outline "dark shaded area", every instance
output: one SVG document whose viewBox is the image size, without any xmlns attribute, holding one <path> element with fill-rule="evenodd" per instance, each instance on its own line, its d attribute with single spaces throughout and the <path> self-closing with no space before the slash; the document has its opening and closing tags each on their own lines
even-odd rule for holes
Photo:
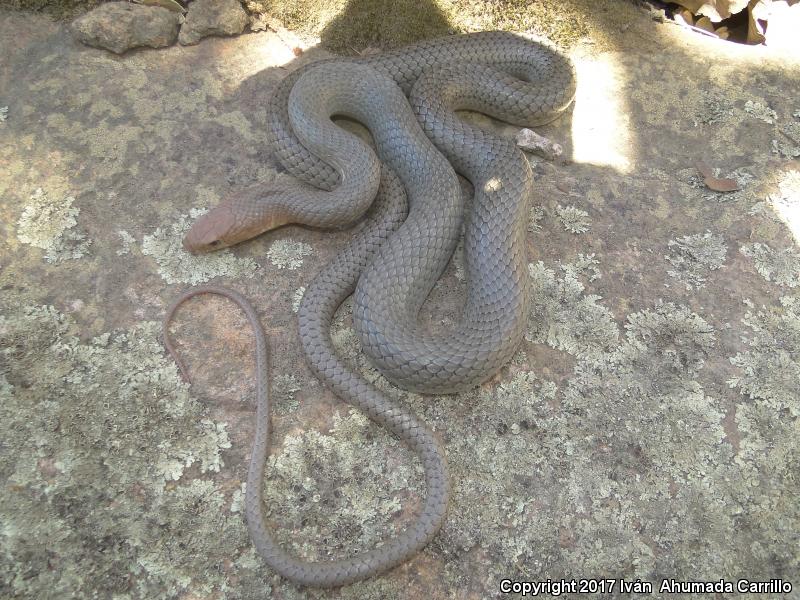
<svg viewBox="0 0 800 600">
<path fill-rule="evenodd" d="M 347 6 L 325 27 L 320 36 L 322 43 L 325 47 L 334 51 L 349 53 L 368 47 L 386 48 L 403 46 L 418 40 L 441 36 L 457 32 L 451 25 L 447 17 L 435 3 L 429 1 L 407 0 L 351 0 Z"/>
</svg>

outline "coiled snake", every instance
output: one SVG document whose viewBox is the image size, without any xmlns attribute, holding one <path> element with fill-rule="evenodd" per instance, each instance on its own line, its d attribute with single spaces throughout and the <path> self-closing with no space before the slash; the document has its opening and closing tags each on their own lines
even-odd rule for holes
<svg viewBox="0 0 800 600">
<path fill-rule="evenodd" d="M 237 193 L 197 221 L 183 242 L 194 253 L 229 246 L 289 222 L 326 227 L 345 226 L 363 215 L 378 194 L 371 216 L 350 244 L 317 278 L 305 293 L 298 315 L 301 342 L 313 370 L 338 395 L 392 431 L 420 457 L 426 473 L 427 495 L 420 515 L 405 531 L 381 546 L 344 560 L 316 563 L 294 558 L 279 547 L 266 527 L 262 504 L 263 472 L 269 448 L 269 393 L 266 372 L 266 340 L 254 310 L 240 294 L 212 286 L 190 289 L 174 301 L 165 318 L 165 328 L 175 309 L 188 297 L 207 292 L 229 296 L 245 310 L 258 338 L 257 429 L 247 482 L 246 517 L 253 542 L 269 566 L 295 583 L 317 586 L 339 586 L 380 573 L 410 558 L 430 541 L 444 522 L 449 492 L 445 456 L 438 439 L 414 415 L 387 398 L 336 357 L 329 336 L 330 321 L 341 302 L 355 290 L 353 323 L 367 355 L 387 378 L 403 388 L 428 393 L 452 393 L 478 385 L 496 373 L 512 356 L 522 339 L 527 310 L 525 233 L 533 178 L 526 159 L 513 143 L 461 121 L 453 111 L 468 108 L 519 125 L 538 125 L 554 119 L 573 101 L 576 80 L 570 61 L 548 45 L 506 32 L 484 32 L 440 39 L 361 59 L 323 61 L 296 70 L 279 85 L 267 109 L 270 133 L 277 158 L 300 182 L 268 191 L 257 185 Z M 471 181 L 476 191 L 472 209 L 466 218 L 465 241 L 467 292 L 462 316 L 450 331 L 433 334 L 417 324 L 418 311 L 452 256 L 462 229 L 463 212 L 456 170 Z M 373 136 L 378 157 L 368 146 L 330 121 L 335 114 L 350 117 L 366 125 Z"/>
</svg>

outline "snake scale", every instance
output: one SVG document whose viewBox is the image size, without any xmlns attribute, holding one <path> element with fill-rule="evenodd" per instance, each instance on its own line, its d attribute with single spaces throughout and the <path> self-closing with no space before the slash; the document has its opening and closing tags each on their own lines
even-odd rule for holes
<svg viewBox="0 0 800 600">
<path fill-rule="evenodd" d="M 334 312 L 354 292 L 354 325 L 365 352 L 385 377 L 402 388 L 425 393 L 453 393 L 476 386 L 494 375 L 512 356 L 522 339 L 527 313 L 527 267 L 525 240 L 532 175 L 525 156 L 511 142 L 460 120 L 455 110 L 474 110 L 517 125 L 538 125 L 554 120 L 574 100 L 575 74 L 570 60 L 547 44 L 507 32 L 481 32 L 422 42 L 402 49 L 368 57 L 322 61 L 295 70 L 279 84 L 267 108 L 270 137 L 277 159 L 299 181 L 266 190 L 257 185 L 237 192 L 196 222 L 183 241 L 188 251 L 203 252 L 230 246 L 287 223 L 336 228 L 355 222 L 372 206 L 367 219 L 343 252 L 327 265 L 306 291 L 298 313 L 300 340 L 312 369 L 339 397 L 366 412 L 374 420 L 390 430 L 420 457 L 426 474 L 427 495 L 419 515 L 405 530 L 381 546 L 342 560 L 312 563 L 290 555 L 277 544 L 267 528 L 262 504 L 263 474 L 269 447 L 269 384 L 266 372 L 266 339 L 253 307 L 238 293 L 214 286 L 190 289 L 175 300 L 165 316 L 165 329 L 176 308 L 189 297 L 208 292 L 227 296 L 244 309 L 257 336 L 257 425 L 245 500 L 247 523 L 255 546 L 270 568 L 298 584 L 325 587 L 340 586 L 378 574 L 407 560 L 434 538 L 446 515 L 449 487 L 444 451 L 436 436 L 410 412 L 385 396 L 335 356 L 329 331 Z M 447 332 L 431 332 L 418 324 L 418 311 L 451 258 L 464 225 L 467 290 L 462 316 Z M 332 122 L 333 115 L 356 119 L 369 129 L 378 152 Z M 470 180 L 476 192 L 471 211 L 465 217 L 456 172 Z M 168 349 L 178 359 L 165 334 Z"/>
</svg>

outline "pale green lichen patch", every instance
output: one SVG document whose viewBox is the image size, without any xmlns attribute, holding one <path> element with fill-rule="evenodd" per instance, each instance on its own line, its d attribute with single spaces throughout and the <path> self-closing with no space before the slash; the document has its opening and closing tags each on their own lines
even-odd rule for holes
<svg viewBox="0 0 800 600">
<path fill-rule="evenodd" d="M 780 250 L 773 250 L 768 244 L 758 243 L 744 244 L 739 250 L 742 254 L 752 259 L 757 270 L 767 281 L 771 281 L 778 285 L 793 288 L 800 284 L 800 255 L 790 247 Z"/>
<path fill-rule="evenodd" d="M 454 556 L 464 556 L 477 549 L 493 558 L 487 577 L 490 587 L 510 572 L 556 578 L 584 568 L 625 577 L 651 578 L 668 567 L 673 573 L 722 572 L 734 574 L 743 559 L 756 570 L 770 566 L 768 547 L 780 551 L 757 514 L 747 516 L 760 545 L 757 551 L 744 544 L 732 552 L 725 541 L 741 510 L 740 490 L 724 483 L 738 474 L 731 466 L 732 450 L 725 440 L 723 405 L 705 393 L 696 378 L 715 347 L 715 334 L 707 321 L 684 306 L 662 303 L 629 316 L 624 339 L 581 351 L 573 376 L 563 389 L 527 370 L 512 372 L 498 385 L 460 396 L 458 403 L 470 409 L 458 422 L 450 414 L 446 425 L 451 440 L 448 446 L 456 486 L 450 516 L 442 534 L 444 547 Z M 567 302 L 564 310 L 579 318 L 575 302 Z M 728 549 L 723 553 L 703 550 L 723 545 Z M 696 542 L 698 534 L 704 536 L 703 545 Z M 544 278 L 558 281 L 553 273 Z"/>
<path fill-rule="evenodd" d="M 750 349 L 731 358 L 731 362 L 742 370 L 742 375 L 729 380 L 729 384 L 773 411 L 777 419 L 781 411 L 788 411 L 792 418 L 800 417 L 800 299 L 784 296 L 781 300 L 782 309 L 764 309 L 755 313 L 748 310 L 743 322 L 751 331 L 746 341 Z"/>
<path fill-rule="evenodd" d="M 5 107 L 0 107 L 0 122 L 4 122 L 7 120 L 8 114 L 8 110 L 9 110 L 8 106 L 3 106 Z"/>
<path fill-rule="evenodd" d="M 199 424 L 198 439 L 187 440 L 185 444 L 176 444 L 166 441 L 159 444 L 159 449 L 162 453 L 157 463 L 157 468 L 162 474 L 166 480 L 179 480 L 182 476 L 185 469 L 191 467 L 194 463 L 199 463 L 200 473 L 218 472 L 223 465 L 220 451 L 232 447 L 224 423 L 216 423 L 208 419 L 202 419 Z"/>
<path fill-rule="evenodd" d="M 273 405 L 279 414 L 285 414 L 293 411 L 297 409 L 299 404 L 296 398 L 296 393 L 302 389 L 299 379 L 295 375 L 282 373 L 275 376 L 271 387 Z"/>
<path fill-rule="evenodd" d="M 770 540 L 772 544 L 796 544 L 797 531 L 800 526 L 800 510 L 796 501 L 785 502 L 785 498 L 795 497 L 797 490 L 797 466 L 800 462 L 800 446 L 796 443 L 800 436 L 800 298 L 784 297 L 780 299 L 781 306 L 765 308 L 757 312 L 748 312 L 742 322 L 751 330 L 745 340 L 749 348 L 729 360 L 742 371 L 727 383 L 738 390 L 749 399 L 737 405 L 735 420 L 740 439 L 736 464 L 745 476 L 750 497 L 743 502 L 743 514 L 770 523 Z M 796 553 L 791 553 L 787 567 L 795 572 L 800 566 L 800 559 Z M 754 549 L 765 555 L 767 545 L 762 543 Z M 769 478 L 768 482 L 763 481 L 766 473 Z"/>
<path fill-rule="evenodd" d="M 695 113 L 694 120 L 696 124 L 706 124 L 711 125 L 725 123 L 731 120 L 735 112 L 733 103 L 721 93 L 716 90 L 703 90 L 701 96 L 702 99 L 698 108 Z"/>
<path fill-rule="evenodd" d="M 653 361 L 670 367 L 677 372 L 687 372 L 692 374 L 701 369 L 715 342 L 715 335 L 712 327 L 702 318 L 685 307 L 677 307 L 670 303 L 657 303 L 655 310 L 646 309 L 630 316 L 626 325 L 628 345 L 636 354 L 645 349 L 654 349 L 660 354 Z"/>
<path fill-rule="evenodd" d="M 777 114 L 774 110 L 764 103 L 757 101 L 748 100 L 745 104 L 744 108 L 745 112 L 757 119 L 769 124 L 773 124 L 777 119 Z"/>
<path fill-rule="evenodd" d="M 306 291 L 306 286 L 301 286 L 300 288 L 296 289 L 292 296 L 292 311 L 296 314 L 299 310 L 299 308 L 303 298 Z"/>
<path fill-rule="evenodd" d="M 185 250 L 182 245 L 182 239 L 191 226 L 192 221 L 207 211 L 202 209 L 191 209 L 188 215 L 182 215 L 173 223 L 167 227 L 159 227 L 150 235 L 144 236 L 141 243 L 142 253 L 153 257 L 158 265 L 158 272 L 165 281 L 170 284 L 179 283 L 198 284 L 219 276 L 236 277 L 252 277 L 259 267 L 251 258 L 238 258 L 227 249 L 216 252 L 198 255 L 193 255 Z"/>
<path fill-rule="evenodd" d="M 527 228 L 529 232 L 535 232 L 541 230 L 542 227 L 541 222 L 545 215 L 545 211 L 543 206 L 537 204 L 531 207 L 529 213 L 529 217 L 528 224 Z"/>
<path fill-rule="evenodd" d="M 78 340 L 73 319 L 48 306 L 10 308 L 0 318 L 0 340 L 5 385 L 0 386 L 0 417 L 5 425 L 3 442 L 15 451 L 0 453 L 0 469 L 6 482 L 0 489 L 0 533 L 4 550 L 0 557 L 0 590 L 8 597 L 74 597 L 90 590 L 99 596 L 121 599 L 174 598 L 198 589 L 215 596 L 227 588 L 227 576 L 216 568 L 223 560 L 236 559 L 248 545 L 244 525 L 239 517 L 228 517 L 223 509 L 225 491 L 208 477 L 222 466 L 220 451 L 230 446 L 224 423 L 213 421 L 180 380 L 174 364 L 164 358 L 158 322 L 144 322 L 130 329 L 108 332 L 85 342 Z M 264 586 L 259 573 L 251 569 L 234 568 L 255 589 Z"/>
<path fill-rule="evenodd" d="M 668 275 L 682 282 L 688 291 L 699 288 L 704 287 L 710 272 L 719 269 L 724 264 L 727 253 L 727 247 L 722 236 L 706 231 L 706 233 L 684 236 L 668 241 L 668 253 L 664 258 L 675 268 L 667 270 Z"/>
<path fill-rule="evenodd" d="M 794 121 L 790 121 L 779 125 L 778 129 L 782 135 L 778 138 L 772 140 L 772 152 L 781 156 L 790 159 L 800 157 L 800 123 Z"/>
<path fill-rule="evenodd" d="M 117 255 L 125 255 L 130 253 L 136 241 L 134 237 L 128 232 L 124 230 L 118 230 L 117 233 L 121 241 L 121 246 L 116 252 Z"/>
<path fill-rule="evenodd" d="M 38 188 L 31 195 L 17 223 L 17 238 L 23 243 L 45 250 L 45 261 L 52 263 L 58 263 L 67 260 L 80 258 L 84 256 L 92 242 L 84 233 L 74 229 L 77 224 L 77 217 L 80 211 L 78 207 L 73 207 L 74 197 L 68 196 L 58 200 L 50 198 L 44 190 Z"/>
<path fill-rule="evenodd" d="M 304 257 L 309 255 L 312 251 L 311 246 L 303 242 L 282 239 L 274 241 L 268 250 L 267 255 L 271 262 L 280 269 L 295 270 L 302 266 Z"/>
<path fill-rule="evenodd" d="M 334 414 L 331 433 L 324 434 L 312 429 L 300 434 L 289 434 L 284 440 L 282 451 L 270 458 L 268 469 L 269 479 L 265 486 L 265 505 L 270 516 L 285 526 L 277 532 L 286 548 L 312 559 L 343 557 L 362 549 L 375 546 L 389 530 L 395 529 L 399 523 L 390 523 L 391 518 L 399 515 L 403 508 L 403 498 L 410 494 L 421 497 L 421 470 L 408 452 L 402 452 L 398 441 L 374 425 L 361 413 L 351 412 L 344 415 Z M 401 462 L 389 464 L 387 457 L 401 452 Z M 326 541 L 322 546 L 312 543 L 313 539 Z M 300 528 L 303 532 L 302 537 L 293 533 Z"/>
<path fill-rule="evenodd" d="M 591 221 L 587 212 L 572 205 L 564 207 L 559 204 L 556 208 L 556 214 L 564 229 L 572 233 L 578 234 L 587 232 L 590 229 Z"/>
<path fill-rule="evenodd" d="M 528 329 L 526 335 L 528 341 L 544 343 L 575 356 L 586 356 L 615 346 L 619 336 L 619 330 L 609 310 L 598 303 L 600 296 L 584 294 L 586 288 L 579 277 L 588 271 L 589 277 L 596 279 L 599 275 L 594 266 L 597 261 L 592 257 L 580 257 L 577 262 L 563 266 L 564 276 L 559 278 L 553 269 L 548 269 L 543 262 L 528 265 L 531 279 L 531 297 Z"/>
</svg>

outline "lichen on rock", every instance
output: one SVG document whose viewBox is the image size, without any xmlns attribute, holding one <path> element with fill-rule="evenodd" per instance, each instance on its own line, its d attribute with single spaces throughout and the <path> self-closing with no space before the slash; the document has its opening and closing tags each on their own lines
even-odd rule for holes
<svg viewBox="0 0 800 600">
<path fill-rule="evenodd" d="M 191 226 L 191 221 L 208 211 L 201 209 L 191 209 L 188 215 L 180 215 L 178 219 L 167 227 L 159 227 L 152 234 L 144 236 L 141 243 L 142 253 L 153 257 L 158 265 L 158 272 L 165 281 L 170 284 L 179 283 L 198 284 L 219 276 L 240 277 L 252 277 L 259 267 L 251 258 L 238 258 L 227 249 L 207 254 L 193 255 L 183 248 L 182 239 Z"/>
<path fill-rule="evenodd" d="M 564 229 L 572 233 L 578 234 L 587 232 L 590 229 L 591 221 L 587 212 L 572 205 L 564 207 L 559 204 L 556 208 L 556 213 Z"/>
<path fill-rule="evenodd" d="M 87 251 L 92 242 L 85 234 L 75 229 L 80 209 L 73 206 L 74 197 L 68 196 L 58 200 L 52 199 L 42 188 L 37 188 L 31 195 L 17 223 L 17 237 L 20 242 L 45 250 L 44 258 L 47 262 L 56 263 L 83 257 Z"/>
<path fill-rule="evenodd" d="M 703 234 L 697 234 L 684 236 L 668 241 L 668 254 L 664 257 L 674 268 L 667 271 L 668 275 L 684 283 L 687 290 L 697 289 L 705 286 L 709 272 L 720 268 L 724 264 L 727 253 L 727 247 L 722 236 L 707 231 Z"/>
<path fill-rule="evenodd" d="M 285 437 L 281 451 L 270 458 L 267 481 L 265 485 L 265 505 L 272 518 L 284 524 L 276 533 L 284 547 L 311 559 L 328 558 L 332 552 L 338 557 L 350 555 L 364 548 L 373 547 L 386 536 L 386 529 L 395 530 L 401 525 L 396 521 L 387 522 L 402 511 L 402 499 L 409 494 L 420 498 L 422 490 L 421 469 L 410 453 L 402 450 L 399 441 L 377 427 L 363 414 L 351 411 L 343 415 L 334 414 L 331 433 L 322 433 L 312 429 Z M 386 458 L 399 452 L 402 456 L 399 462 Z M 318 546 L 306 540 L 327 541 L 327 546 Z M 292 532 L 301 527 L 303 534 L 300 538 Z"/>
<path fill-rule="evenodd" d="M 619 330 L 609 310 L 598 303 L 600 296 L 584 294 L 585 288 L 579 277 L 586 272 L 590 273 L 589 277 L 595 277 L 593 257 L 581 257 L 577 262 L 563 266 L 564 276 L 559 278 L 554 270 L 547 268 L 542 261 L 528 266 L 531 279 L 531 295 L 528 328 L 525 338 L 532 342 L 544 343 L 575 356 L 584 356 L 608 349 L 616 345 L 619 335 Z"/>
<path fill-rule="evenodd" d="M 757 270 L 765 280 L 774 282 L 778 286 L 794 288 L 800 284 L 800 254 L 790 247 L 779 250 L 775 250 L 767 244 L 758 242 L 750 244 L 745 244 L 739 249 L 742 254 L 752 259 Z"/>
<path fill-rule="evenodd" d="M 303 242 L 282 239 L 274 241 L 268 250 L 267 255 L 271 262 L 280 269 L 295 270 L 302 266 L 304 257 L 309 255 L 312 251 L 311 246 Z"/>
<path fill-rule="evenodd" d="M 748 350 L 738 353 L 729 360 L 741 370 L 742 374 L 729 380 L 729 385 L 740 390 L 744 394 L 775 411 L 776 415 L 785 410 L 794 418 L 800 417 L 800 299 L 793 297 L 781 297 L 781 308 L 766 308 L 757 312 L 748 311 L 742 322 L 751 330 L 747 338 Z"/>
<path fill-rule="evenodd" d="M 759 101 L 747 100 L 744 107 L 745 112 L 757 119 L 769 124 L 773 124 L 777 119 L 777 113 L 766 104 Z"/>
<path fill-rule="evenodd" d="M 189 6 L 186 16 L 178 37 L 180 44 L 189 45 L 197 43 L 202 38 L 213 35 L 235 35 L 241 33 L 247 25 L 249 19 L 241 4 L 238 0 L 194 0 Z"/>
<path fill-rule="evenodd" d="M 145 46 L 155 48 L 168 46 L 174 43 L 178 36 L 179 22 L 179 14 L 162 7 L 125 2 L 107 2 L 73 21 L 72 28 L 78 40 L 87 45 L 101 48 L 120 54 L 130 49 Z"/>
<path fill-rule="evenodd" d="M 87 341 L 79 340 L 75 320 L 50 306 L 27 307 L 8 304 L 0 318 L 0 343 L 4 383 L 0 388 L 0 417 L 6 425 L 4 442 L 14 448 L 14 453 L 0 453 L 0 469 L 8 484 L 0 487 L 0 516 L 4 551 L 0 557 L 1 588 L 12 597 L 42 597 L 44 589 L 53 596 L 68 597 L 89 589 L 102 596 L 122 598 L 172 598 L 192 588 L 221 589 L 226 580 L 213 566 L 239 555 L 248 542 L 242 520 L 219 510 L 225 493 L 207 477 L 221 466 L 220 452 L 230 446 L 224 423 L 212 420 L 178 376 L 175 365 L 165 359 L 160 342 L 160 323 L 144 322 L 126 330 L 111 331 Z M 165 456 L 183 461 L 180 468 L 164 471 Z M 252 579 L 259 576 L 253 571 L 241 574 Z M 190 472 L 187 467 L 196 461 L 198 470 Z"/>
<path fill-rule="evenodd" d="M 292 311 L 296 314 L 299 310 L 299 308 L 306 291 L 306 286 L 301 286 L 295 290 L 292 296 Z"/>
</svg>

